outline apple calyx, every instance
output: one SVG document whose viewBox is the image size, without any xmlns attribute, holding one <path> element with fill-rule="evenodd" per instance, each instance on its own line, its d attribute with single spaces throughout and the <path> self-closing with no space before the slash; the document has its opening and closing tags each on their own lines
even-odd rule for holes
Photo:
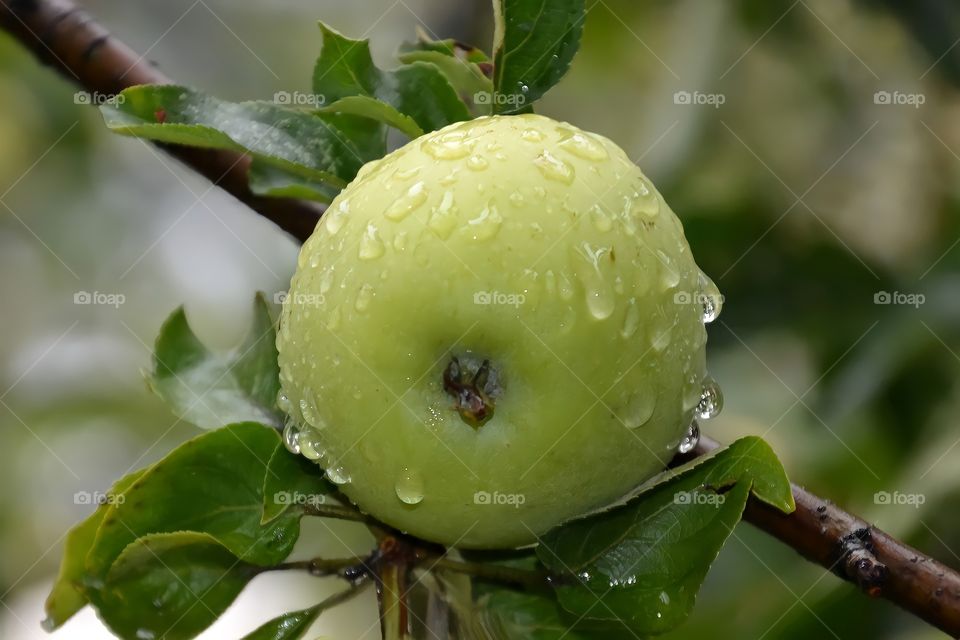
<svg viewBox="0 0 960 640">
<path fill-rule="evenodd" d="M 495 406 L 494 396 L 498 394 L 499 388 L 497 380 L 497 373 L 487 358 L 477 363 L 466 361 L 463 365 L 458 357 L 453 356 L 443 373 L 443 389 L 454 398 L 455 407 L 463 421 L 476 430 L 493 417 Z"/>
</svg>

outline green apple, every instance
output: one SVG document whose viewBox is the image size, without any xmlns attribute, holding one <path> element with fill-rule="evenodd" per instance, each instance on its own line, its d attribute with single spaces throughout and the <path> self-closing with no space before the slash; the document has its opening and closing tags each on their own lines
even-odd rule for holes
<svg viewBox="0 0 960 640">
<path fill-rule="evenodd" d="M 280 403 L 293 420 L 286 435 L 291 447 L 316 460 L 357 506 L 389 525 L 428 540 L 464 548 L 501 548 L 529 544 L 555 525 L 611 503 L 666 466 L 690 428 L 704 388 L 705 324 L 718 311 L 719 293 L 695 264 L 679 221 L 644 174 L 609 140 L 540 115 L 486 117 L 455 124 L 417 139 L 380 160 L 368 164 L 333 203 L 302 250 L 282 314 L 278 339 L 282 388 Z"/>
</svg>

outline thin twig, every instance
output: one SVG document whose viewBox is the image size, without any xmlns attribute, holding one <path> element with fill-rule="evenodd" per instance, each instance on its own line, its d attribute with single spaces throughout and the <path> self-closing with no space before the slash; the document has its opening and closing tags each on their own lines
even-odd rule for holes
<svg viewBox="0 0 960 640">
<path fill-rule="evenodd" d="M 747 521 L 782 541 L 807 559 L 829 569 L 843 579 L 855 584 L 869 596 L 885 598 L 955 637 L 960 637 L 960 573 L 890 536 L 872 525 L 793 483 L 792 488 L 797 510 L 788 515 L 753 498 L 748 502 L 744 517 Z M 703 436 L 692 456 L 700 456 L 719 447 L 718 442 Z"/>
<path fill-rule="evenodd" d="M 466 574 L 479 579 L 529 588 L 545 588 L 549 586 L 548 576 L 541 572 L 522 569 L 489 563 L 480 563 L 460 561 L 445 557 L 428 561 L 433 569 L 449 571 Z"/>
<path fill-rule="evenodd" d="M 332 518 L 367 523 L 373 523 L 373 521 L 361 512 L 351 507 L 332 504 L 310 504 L 303 507 L 304 514 L 308 516 Z"/>
</svg>

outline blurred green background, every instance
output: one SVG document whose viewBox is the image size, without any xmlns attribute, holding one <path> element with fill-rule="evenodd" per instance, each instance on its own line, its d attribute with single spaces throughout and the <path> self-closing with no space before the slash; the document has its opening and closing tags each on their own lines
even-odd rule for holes
<svg viewBox="0 0 960 640">
<path fill-rule="evenodd" d="M 952 566 L 960 566 L 960 429 L 960 246 L 960 155 L 960 5 L 943 1 L 590 0 L 583 46 L 570 74 L 537 110 L 611 137 L 622 146 L 657 184 L 683 222 L 698 262 L 727 296 L 724 313 L 710 328 L 709 368 L 725 391 L 726 410 L 704 430 L 722 441 L 752 432 L 771 441 L 793 478 Z M 244 333 L 252 292 L 286 289 L 298 246 L 275 228 L 144 143 L 107 134 L 95 109 L 74 102 L 74 90 L 0 35 L 0 422 L 4 441 L 0 460 L 0 638 L 41 638 L 42 601 L 57 566 L 63 532 L 91 509 L 73 494 L 103 490 L 126 470 L 151 462 L 197 431 L 172 417 L 140 380 L 154 335 L 165 316 L 181 302 L 207 343 L 226 349 Z M 381 65 L 415 27 L 487 46 L 492 26 L 487 1 L 408 0 L 229 2 L 222 0 L 91 0 L 83 4 L 116 34 L 179 81 L 230 99 L 270 99 L 277 90 L 305 90 L 320 38 L 313 22 L 321 18 L 351 36 L 371 37 Z M 945 637 L 883 601 L 873 601 L 745 524 L 738 527 L 707 580 L 692 618 L 669 638 L 934 638 Z M 203 638 L 235 638 L 273 615 L 311 603 L 333 586 L 313 578 L 262 576 Z M 320 620 L 315 632 L 339 638 L 380 637 L 369 597 Z M 303 550 L 343 555 L 368 543 L 356 529 L 315 524 Z M 110 638 L 88 610 L 55 635 L 62 638 Z M 75 304 L 78 292 L 123 294 L 118 306 Z M 912 504 L 884 504 L 876 492 L 913 497 Z"/>
</svg>

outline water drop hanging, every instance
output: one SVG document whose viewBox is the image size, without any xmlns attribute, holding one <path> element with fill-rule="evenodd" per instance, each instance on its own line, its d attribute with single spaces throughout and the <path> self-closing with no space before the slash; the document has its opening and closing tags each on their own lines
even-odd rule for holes
<svg viewBox="0 0 960 640">
<path fill-rule="evenodd" d="M 696 415 L 701 419 L 709 419 L 718 415 L 722 409 L 723 405 L 723 398 L 721 390 L 718 384 L 711 377 L 704 379 L 700 400 L 695 410 Z"/>
<path fill-rule="evenodd" d="M 700 438 L 700 431 L 698 423 L 694 420 L 689 427 L 687 432 L 681 441 L 678 447 L 678 452 L 681 454 L 686 454 L 693 450 L 698 443 Z"/>
</svg>

